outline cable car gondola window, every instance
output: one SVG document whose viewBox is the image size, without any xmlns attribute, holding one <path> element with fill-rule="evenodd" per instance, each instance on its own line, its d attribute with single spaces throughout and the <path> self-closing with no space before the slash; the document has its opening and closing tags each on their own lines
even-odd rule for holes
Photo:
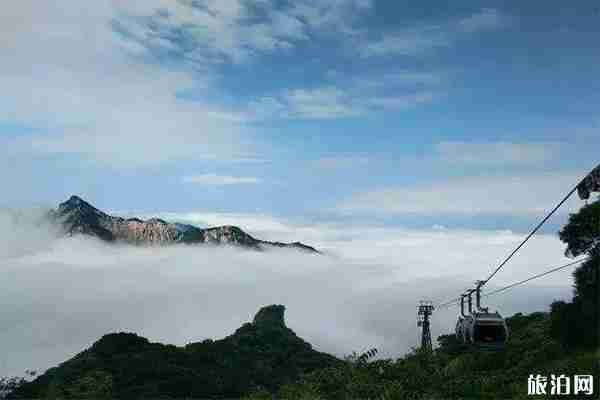
<svg viewBox="0 0 600 400">
<path fill-rule="evenodd" d="M 495 324 L 483 325 L 485 324 L 477 324 L 474 329 L 474 340 L 477 342 L 491 343 L 504 342 L 506 338 L 505 335 L 505 329 L 503 325 Z"/>
</svg>

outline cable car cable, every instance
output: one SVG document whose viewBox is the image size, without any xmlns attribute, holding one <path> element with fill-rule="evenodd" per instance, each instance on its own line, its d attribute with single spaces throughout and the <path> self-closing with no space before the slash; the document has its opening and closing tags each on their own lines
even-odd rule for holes
<svg viewBox="0 0 600 400">
<path fill-rule="evenodd" d="M 512 258 L 539 230 L 561 206 L 578 190 L 579 186 L 583 184 L 587 177 L 595 171 L 594 169 L 578 182 L 567 194 L 535 227 L 515 249 L 511 252 L 481 284 L 482 287 L 490 281 Z M 443 307 L 448 304 L 450 304 L 460 299 L 459 297 L 440 304 L 435 308 Z"/>
<path fill-rule="evenodd" d="M 558 271 L 581 263 L 588 260 L 590 258 L 588 257 L 583 258 L 551 269 L 542 273 L 537 274 L 530 277 L 524 280 L 520 281 L 514 283 L 495 290 L 491 292 L 482 294 L 482 297 L 487 297 L 504 291 L 542 277 Z M 444 308 L 455 304 L 459 298 L 443 303 L 436 307 L 436 309 Z"/>
<path fill-rule="evenodd" d="M 551 210 L 543 219 L 527 236 L 515 249 L 509 254 L 490 275 L 488 278 L 483 281 L 483 285 L 490 281 L 499 271 L 526 243 L 544 224 L 570 197 L 577 189 L 581 181 L 574 187 L 574 188 L 570 190 L 568 194 Z"/>
<path fill-rule="evenodd" d="M 528 282 L 530 281 L 558 271 L 566 268 L 583 262 L 589 259 L 589 257 L 585 257 L 585 258 L 557 267 L 542 273 L 538 274 L 526 279 L 501 288 L 488 293 L 482 294 L 482 297 L 487 297 L 501 292 Z"/>
<path fill-rule="evenodd" d="M 484 285 L 492 279 L 502 267 L 507 264 L 510 260 L 543 225 L 570 197 L 577 189 L 579 185 L 579 182 L 543 219 L 510 254 L 506 257 L 490 275 L 487 279 L 483 281 L 482 286 Z M 461 298 L 458 297 L 439 304 L 436 308 L 439 308 L 456 301 Z"/>
</svg>

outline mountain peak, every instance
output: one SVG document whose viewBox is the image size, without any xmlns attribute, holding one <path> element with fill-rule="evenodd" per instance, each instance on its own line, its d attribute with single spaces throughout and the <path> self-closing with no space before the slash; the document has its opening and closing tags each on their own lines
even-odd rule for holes
<svg viewBox="0 0 600 400">
<path fill-rule="evenodd" d="M 253 323 L 255 326 L 278 327 L 286 327 L 284 319 L 285 306 L 281 305 L 270 305 L 261 308 L 257 313 L 254 318 Z"/>
<path fill-rule="evenodd" d="M 114 333 L 107 334 L 94 343 L 91 349 L 98 354 L 108 354 L 123 353 L 137 350 L 145 345 L 149 344 L 148 339 L 141 337 L 134 333 L 122 332 Z"/>
<path fill-rule="evenodd" d="M 81 204 L 90 204 L 86 202 L 85 202 L 82 198 L 76 195 L 72 195 L 67 201 L 62 204 L 70 204 L 74 205 Z"/>
<path fill-rule="evenodd" d="M 68 200 L 64 202 L 59 205 L 59 211 L 66 212 L 76 209 L 89 210 L 93 211 L 97 209 L 87 202 L 80 197 L 73 194 Z"/>
<path fill-rule="evenodd" d="M 85 234 L 94 236 L 107 241 L 120 241 L 137 244 L 173 244 L 178 243 L 224 245 L 234 245 L 260 251 L 270 248 L 278 247 L 298 249 L 318 253 L 317 249 L 297 243 L 289 243 L 273 242 L 256 239 L 237 226 L 229 225 L 201 229 L 192 225 L 173 223 L 157 218 L 152 218 L 145 221 L 138 218 L 130 218 L 126 219 L 104 213 L 76 195 L 72 195 L 69 199 L 59 205 L 58 209 L 49 212 L 49 216 L 53 221 L 61 224 L 64 231 L 69 235 L 78 234 Z"/>
</svg>

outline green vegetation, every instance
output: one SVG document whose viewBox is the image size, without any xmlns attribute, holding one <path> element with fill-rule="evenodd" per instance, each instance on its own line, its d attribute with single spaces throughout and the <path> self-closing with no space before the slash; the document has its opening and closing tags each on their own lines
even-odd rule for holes
<svg viewBox="0 0 600 400">
<path fill-rule="evenodd" d="M 599 290 L 600 270 L 600 200 L 581 208 L 579 212 L 570 216 L 568 223 L 559 233 L 561 240 L 567 244 L 566 255 L 575 257 L 585 255 L 589 257 L 574 273 L 574 297 L 572 303 L 558 302 L 552 303 L 552 332 L 553 336 L 569 347 L 575 348 L 581 346 L 592 347 L 599 344 L 600 324 L 600 294 Z"/>
<path fill-rule="evenodd" d="M 416 350 L 397 360 L 377 360 L 367 363 L 348 362 L 342 365 L 307 374 L 298 382 L 281 387 L 276 398 L 295 399 L 483 399 L 527 398 L 527 382 L 530 374 L 556 375 L 594 374 L 594 363 L 596 358 L 592 352 L 585 349 L 567 349 L 558 341 L 550 337 L 550 318 L 548 313 L 535 313 L 527 316 L 517 314 L 507 320 L 512 335 L 506 350 L 498 352 L 481 352 L 464 347 L 456 342 L 454 335 L 441 336 L 438 340 L 440 347 L 432 353 Z M 249 399 L 272 398 L 265 393 L 257 393 L 248 397 Z"/>
<path fill-rule="evenodd" d="M 182 398 L 186 397 L 237 398 L 246 395 L 246 399 L 407 399 L 471 399 L 527 398 L 527 381 L 529 374 L 552 375 L 598 374 L 593 369 L 598 356 L 584 347 L 574 348 L 566 347 L 550 335 L 551 319 L 549 313 L 536 313 L 526 316 L 518 314 L 507 320 L 512 337 L 504 352 L 480 352 L 465 347 L 456 342 L 453 334 L 438 337 L 440 347 L 431 353 L 416 350 L 397 360 L 373 360 L 374 351 L 349 357 L 343 362 L 305 348 L 297 337 L 288 337 L 272 327 L 260 333 L 254 324 L 246 324 L 233 335 L 221 341 L 207 341 L 180 348 L 151 343 L 133 334 L 107 335 L 87 350 L 19 390 L 18 397 L 71 398 Z M 296 351 L 289 348 L 291 342 L 296 342 Z"/>
<path fill-rule="evenodd" d="M 12 395 L 16 398 L 120 398 L 124 399 L 147 398 L 238 398 L 250 392 L 263 389 L 274 391 L 280 386 L 296 379 L 302 374 L 341 363 L 341 361 L 329 355 L 313 350 L 310 345 L 295 335 L 283 322 L 283 306 L 270 306 L 260 310 L 254 322 L 245 324 L 232 335 L 221 340 L 208 340 L 183 347 L 151 343 L 146 339 L 130 333 L 121 333 L 106 335 L 86 350 L 57 367 L 49 370 L 33 382 L 23 385 Z"/>
</svg>

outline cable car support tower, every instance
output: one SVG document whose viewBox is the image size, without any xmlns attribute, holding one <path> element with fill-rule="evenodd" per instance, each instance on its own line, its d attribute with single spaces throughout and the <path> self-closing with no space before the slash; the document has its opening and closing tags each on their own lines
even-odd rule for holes
<svg viewBox="0 0 600 400">
<path fill-rule="evenodd" d="M 421 301 L 418 307 L 417 318 L 417 326 L 422 328 L 421 341 L 421 349 L 428 351 L 432 351 L 432 343 L 430 327 L 430 317 L 433 313 L 434 307 L 431 301 Z"/>
</svg>

